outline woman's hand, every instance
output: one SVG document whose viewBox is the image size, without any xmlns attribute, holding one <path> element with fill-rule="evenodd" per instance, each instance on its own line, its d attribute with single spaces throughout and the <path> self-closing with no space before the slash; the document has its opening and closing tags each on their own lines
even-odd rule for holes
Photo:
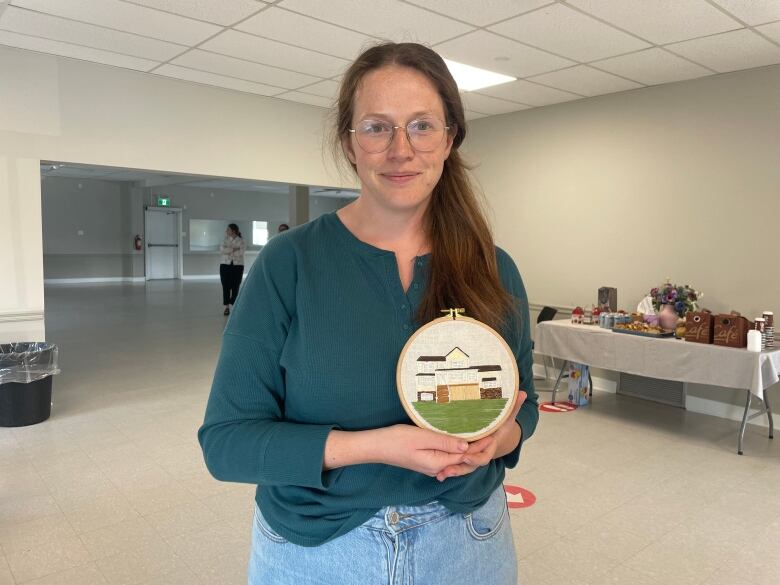
<svg viewBox="0 0 780 585">
<path fill-rule="evenodd" d="M 437 473 L 436 478 L 443 482 L 446 478 L 464 475 L 472 472 L 481 466 L 487 465 L 491 460 L 505 455 L 513 450 L 519 442 L 522 435 L 521 429 L 515 418 L 528 393 L 520 390 L 517 399 L 509 418 L 495 432 L 470 444 L 461 463 L 451 465 Z"/>
<path fill-rule="evenodd" d="M 399 424 L 372 430 L 356 432 L 331 431 L 325 444 L 324 468 L 327 469 L 363 463 L 382 463 L 412 470 L 433 477 L 450 467 L 461 464 L 469 446 L 465 440 L 406 424 Z"/>
</svg>

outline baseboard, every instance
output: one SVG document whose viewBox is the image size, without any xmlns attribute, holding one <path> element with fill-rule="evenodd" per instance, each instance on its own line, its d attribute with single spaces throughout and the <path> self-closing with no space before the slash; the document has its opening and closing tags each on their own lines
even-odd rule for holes
<svg viewBox="0 0 780 585">
<path fill-rule="evenodd" d="M 146 279 L 143 277 L 90 277 L 88 278 L 62 278 L 44 279 L 44 284 L 86 284 L 109 283 L 144 283 Z"/>
<path fill-rule="evenodd" d="M 744 406 L 740 406 L 694 396 L 686 396 L 686 410 L 697 413 L 704 414 L 741 422 L 744 412 Z M 768 428 L 768 420 L 766 416 L 758 416 L 748 423 Z M 749 416 L 762 411 L 759 409 L 751 408 L 749 412 Z M 740 395 L 744 398 L 744 393 Z"/>
<path fill-rule="evenodd" d="M 193 281 L 202 281 L 219 280 L 220 276 L 217 274 L 207 274 L 205 275 L 186 275 L 182 276 L 182 280 Z"/>
<path fill-rule="evenodd" d="M 26 309 L 24 310 L 0 310 L 0 322 L 32 321 L 43 320 L 44 318 L 44 310 L 39 310 Z"/>
</svg>

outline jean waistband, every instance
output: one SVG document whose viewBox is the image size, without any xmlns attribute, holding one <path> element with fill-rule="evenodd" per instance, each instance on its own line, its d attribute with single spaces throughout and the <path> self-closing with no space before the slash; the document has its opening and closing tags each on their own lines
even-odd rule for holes
<svg viewBox="0 0 780 585">
<path fill-rule="evenodd" d="M 433 522 L 444 518 L 454 513 L 438 502 L 434 501 L 424 505 L 416 506 L 392 506 L 383 508 L 378 511 L 362 525 L 367 528 L 376 530 L 389 531 L 397 533 Z"/>
</svg>

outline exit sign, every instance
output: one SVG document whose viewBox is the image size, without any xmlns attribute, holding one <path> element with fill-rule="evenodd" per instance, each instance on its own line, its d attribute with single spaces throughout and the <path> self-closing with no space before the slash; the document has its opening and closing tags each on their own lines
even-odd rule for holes
<svg viewBox="0 0 780 585">
<path fill-rule="evenodd" d="M 158 196 L 157 199 L 157 205 L 160 207 L 170 207 L 171 203 L 171 201 L 169 197 L 162 197 Z"/>
</svg>

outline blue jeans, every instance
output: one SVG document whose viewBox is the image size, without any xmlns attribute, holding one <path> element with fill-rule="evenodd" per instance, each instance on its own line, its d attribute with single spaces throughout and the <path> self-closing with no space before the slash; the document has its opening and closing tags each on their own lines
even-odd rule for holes
<svg viewBox="0 0 780 585">
<path fill-rule="evenodd" d="M 456 514 L 436 502 L 421 506 L 403 506 L 383 508 L 362 525 L 342 536 L 317 547 L 303 547 L 290 543 L 272 530 L 256 506 L 248 577 L 248 585 L 455 585 L 460 583 L 486 585 L 517 585 L 517 564 L 504 487 L 500 486 L 482 507 L 470 514 Z"/>
</svg>

